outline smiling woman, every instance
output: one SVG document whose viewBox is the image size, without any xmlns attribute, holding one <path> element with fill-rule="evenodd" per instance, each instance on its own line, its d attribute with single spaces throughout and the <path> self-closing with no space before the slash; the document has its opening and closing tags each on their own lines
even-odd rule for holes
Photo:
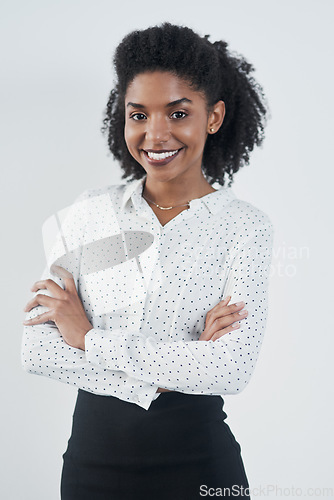
<svg viewBox="0 0 334 500">
<path fill-rule="evenodd" d="M 125 98 L 125 141 L 129 152 L 143 168 L 147 175 L 143 196 L 159 209 L 164 204 L 172 210 L 168 216 L 157 209 L 156 214 L 162 224 L 166 223 L 167 217 L 172 218 L 187 206 L 184 202 L 184 195 L 186 191 L 189 199 L 199 198 L 215 190 L 212 187 L 202 174 L 202 162 L 204 147 L 209 133 L 217 132 L 223 122 L 225 107 L 221 100 L 209 109 L 205 96 L 190 87 L 188 82 L 168 72 L 156 71 L 141 73 L 134 78 L 127 90 Z M 159 206 L 151 199 L 159 200 Z"/>
<path fill-rule="evenodd" d="M 79 387 L 72 432 L 64 458 L 61 487 L 62 500 L 136 499 L 183 500 L 201 498 L 204 489 L 219 489 L 230 497 L 237 488 L 240 497 L 249 498 L 248 484 L 239 445 L 225 421 L 222 395 L 239 393 L 249 382 L 260 350 L 267 318 L 267 290 L 273 231 L 269 218 L 255 207 L 236 198 L 230 187 L 235 172 L 249 161 L 249 152 L 262 141 L 266 110 L 261 88 L 251 76 L 252 68 L 243 58 L 230 55 L 225 41 L 211 43 L 188 28 L 166 24 L 128 34 L 116 49 L 115 58 L 117 81 L 108 101 L 103 130 L 108 136 L 109 148 L 122 167 L 127 183 L 84 192 L 69 211 L 42 278 L 31 289 L 38 294 L 27 304 L 22 351 L 23 366 L 31 373 L 47 376 Z"/>
</svg>

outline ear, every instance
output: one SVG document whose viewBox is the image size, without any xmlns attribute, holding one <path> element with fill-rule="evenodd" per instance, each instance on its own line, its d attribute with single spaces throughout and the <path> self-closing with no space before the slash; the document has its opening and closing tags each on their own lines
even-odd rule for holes
<svg viewBox="0 0 334 500">
<path fill-rule="evenodd" d="M 225 115 L 225 104 L 224 102 L 220 100 L 213 107 L 209 114 L 207 131 L 209 134 L 213 134 L 217 132 L 221 126 L 223 122 Z"/>
</svg>

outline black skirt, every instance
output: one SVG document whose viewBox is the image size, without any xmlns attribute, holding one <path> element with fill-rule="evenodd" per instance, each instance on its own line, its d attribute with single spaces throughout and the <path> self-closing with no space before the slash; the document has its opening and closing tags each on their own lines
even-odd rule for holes
<svg viewBox="0 0 334 500">
<path fill-rule="evenodd" d="M 67 449 L 63 456 L 63 466 L 61 482 L 61 500 L 190 500 L 221 495 L 219 489 L 225 492 L 225 496 L 248 498 L 248 484 L 240 452 L 240 448 L 229 427 L 224 421 L 223 401 L 220 396 L 193 395 L 176 392 L 165 392 L 152 402 L 149 410 L 111 396 L 100 396 L 79 390 L 73 417 L 73 426 Z"/>
</svg>

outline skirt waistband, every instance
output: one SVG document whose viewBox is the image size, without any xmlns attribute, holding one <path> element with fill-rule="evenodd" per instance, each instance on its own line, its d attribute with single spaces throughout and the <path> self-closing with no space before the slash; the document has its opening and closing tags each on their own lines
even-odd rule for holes
<svg viewBox="0 0 334 500">
<path fill-rule="evenodd" d="M 162 392 L 159 397 L 153 400 L 148 410 L 145 409 L 133 403 L 122 400 L 113 396 L 108 396 L 98 395 L 79 389 L 78 392 L 77 405 L 82 411 L 93 412 L 100 415 L 102 421 L 107 414 L 109 419 L 113 419 L 113 415 L 121 416 L 127 420 L 128 418 L 132 425 L 134 421 L 143 420 L 156 420 L 157 417 L 170 419 L 177 418 L 178 415 L 191 415 L 192 419 L 204 417 L 218 417 L 223 420 L 227 417 L 223 410 L 224 402 L 221 396 L 211 395 L 200 395 L 181 393 L 176 391 L 170 392 Z"/>
</svg>

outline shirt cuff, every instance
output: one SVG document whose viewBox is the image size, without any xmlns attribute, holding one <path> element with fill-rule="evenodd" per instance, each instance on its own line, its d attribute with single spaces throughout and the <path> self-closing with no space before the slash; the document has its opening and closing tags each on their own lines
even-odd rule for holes
<svg viewBox="0 0 334 500">
<path fill-rule="evenodd" d="M 123 371 L 119 363 L 121 337 L 120 336 L 125 331 L 117 330 L 108 330 L 108 337 L 99 329 L 90 329 L 85 336 L 85 352 L 87 361 L 104 369 L 115 370 L 119 370 Z M 156 392 L 160 385 L 141 382 L 143 381 L 132 380 L 131 385 L 133 390 L 129 390 L 126 401 L 137 404 L 148 411 L 153 400 L 157 399 Z"/>
<path fill-rule="evenodd" d="M 104 336 L 99 329 L 90 329 L 85 336 L 85 353 L 87 361 L 102 368 L 112 370 L 119 370 L 121 369 L 118 362 L 119 345 L 120 341 L 119 336 L 120 331 L 108 331 L 108 337 Z M 106 352 L 106 356 L 102 355 Z"/>
</svg>

